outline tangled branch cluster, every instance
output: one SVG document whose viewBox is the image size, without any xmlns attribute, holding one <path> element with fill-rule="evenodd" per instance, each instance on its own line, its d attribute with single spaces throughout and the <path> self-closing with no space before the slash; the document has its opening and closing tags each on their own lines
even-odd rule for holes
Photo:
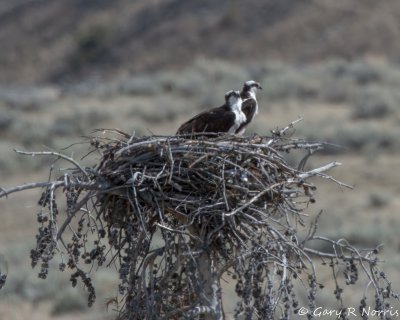
<svg viewBox="0 0 400 320">
<path fill-rule="evenodd" d="M 304 169 L 308 157 L 324 145 L 284 137 L 292 124 L 268 137 L 255 136 L 251 137 L 221 136 L 210 137 L 168 136 L 133 137 L 117 130 L 90 139 L 91 151 L 100 154 L 100 161 L 95 167 L 85 168 L 69 157 L 56 153 L 38 153 L 62 158 L 72 165 L 58 179 L 1 191 L 0 196 L 28 188 L 45 187 L 40 201 L 41 209 L 38 215 L 39 229 L 37 236 L 37 248 L 31 251 L 32 265 L 40 264 L 40 277 L 46 278 L 50 262 L 58 251 L 61 255 L 60 269 L 73 269 L 71 280 L 73 287 L 80 278 L 88 290 L 90 306 L 95 300 L 95 291 L 89 270 L 98 265 L 116 265 L 119 271 L 120 281 L 116 300 L 119 319 L 224 319 L 221 288 L 222 277 L 229 278 L 236 284 L 235 289 L 238 300 L 234 318 L 255 319 L 291 318 L 298 312 L 300 305 L 297 287 L 307 290 L 310 310 L 315 306 L 317 292 L 324 287 L 318 282 L 314 258 L 319 258 L 332 269 L 336 285 L 335 296 L 345 308 L 342 297 L 343 289 L 337 275 L 340 270 L 346 285 L 358 282 L 360 270 L 368 276 L 369 282 L 375 293 L 375 307 L 383 311 L 390 309 L 389 301 L 394 295 L 387 277 L 378 270 L 377 250 L 360 251 L 344 241 L 333 241 L 316 235 L 317 223 L 311 225 L 308 234 L 301 236 L 300 227 L 310 225 L 304 210 L 315 200 L 313 194 L 316 188 L 308 179 L 317 176 L 343 185 L 325 172 L 340 164 L 335 162 L 308 171 Z M 333 252 L 321 252 L 308 247 L 311 240 L 329 242 L 333 248 Z M 304 157 L 295 168 L 285 160 L 285 155 L 297 150 L 304 152 Z M 66 198 L 66 214 L 57 211 L 61 200 Z M 366 305 L 367 289 L 359 308 Z"/>
</svg>

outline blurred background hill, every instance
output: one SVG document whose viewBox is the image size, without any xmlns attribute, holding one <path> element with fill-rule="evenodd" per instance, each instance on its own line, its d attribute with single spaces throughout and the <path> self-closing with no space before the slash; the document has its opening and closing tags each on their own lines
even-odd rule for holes
<svg viewBox="0 0 400 320">
<path fill-rule="evenodd" d="M 317 192 L 317 203 L 310 208 L 310 216 L 324 209 L 320 224 L 320 233 L 336 239 L 343 237 L 360 247 L 371 247 L 383 242 L 386 273 L 394 280 L 393 286 L 400 289 L 400 240 L 395 235 L 400 227 L 400 172 L 397 168 L 400 161 L 400 2 L 395 0 L 264 0 L 229 0 L 213 1 L 157 0 L 141 1 L 119 0 L 0 0 L 0 187 L 47 179 L 47 168 L 52 160 L 17 156 L 12 149 L 62 151 L 78 159 L 85 154 L 87 146 L 79 144 L 66 148 L 97 128 L 118 128 L 137 135 L 173 134 L 180 123 L 202 110 L 220 105 L 227 90 L 240 88 L 246 79 L 259 80 L 264 88 L 259 94 L 260 113 L 246 134 L 270 134 L 270 130 L 284 126 L 299 116 L 305 118 L 292 135 L 336 144 L 311 160 L 310 167 L 336 160 L 344 164 L 332 174 L 356 188 L 351 192 L 332 184 L 321 184 Z M 29 252 L 35 235 L 37 200 L 40 194 L 37 190 L 0 200 L 0 269 L 4 270 L 7 260 L 9 272 L 8 282 L 0 294 L 0 319 L 112 319 L 114 314 L 106 309 L 104 301 L 115 294 L 115 274 L 110 271 L 98 272 L 98 299 L 94 308 L 88 310 L 84 303 L 85 292 L 69 289 L 68 274 L 57 273 L 56 264 L 48 282 L 37 279 L 37 270 L 30 270 Z M 358 303 L 364 288 L 355 287 L 348 301 Z M 334 305 L 326 297 L 321 296 L 320 306 Z M 322 275 L 322 280 L 329 287 L 331 275 Z"/>
<path fill-rule="evenodd" d="M 273 1 L 205 0 L 197 1 L 163 0 L 137 1 L 123 0 L 108 1 L 104 0 L 17 0 L 13 1 L 1 0 L 0 5 L 0 39 L 2 46 L 0 53 L 0 83 L 23 83 L 27 84 L 70 81 L 95 76 L 107 78 L 126 73 L 155 71 L 166 68 L 177 69 L 190 65 L 196 57 L 221 59 L 247 65 L 256 61 L 275 60 L 299 63 L 318 61 L 333 57 L 348 59 L 373 56 L 398 60 L 400 56 L 400 3 L 395 0 L 376 1 L 340 0 L 287 0 Z"/>
</svg>

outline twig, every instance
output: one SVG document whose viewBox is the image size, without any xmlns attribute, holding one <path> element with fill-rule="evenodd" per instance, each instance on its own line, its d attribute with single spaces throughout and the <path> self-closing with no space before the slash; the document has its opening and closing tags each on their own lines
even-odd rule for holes
<svg viewBox="0 0 400 320">
<path fill-rule="evenodd" d="M 63 181 L 59 181 L 57 182 L 37 182 L 24 184 L 8 189 L 1 189 L 0 192 L 0 198 L 1 198 L 8 195 L 13 193 L 31 189 L 39 188 L 50 187 L 53 185 L 57 188 L 58 187 L 63 186 L 65 182 Z"/>
<path fill-rule="evenodd" d="M 60 153 L 56 152 L 48 151 L 34 152 L 30 152 L 22 151 L 14 149 L 15 152 L 22 155 L 29 155 L 33 157 L 35 156 L 46 155 L 54 156 L 60 158 L 61 158 L 71 163 L 76 167 L 88 178 L 88 174 L 87 173 L 81 165 L 73 159 L 72 158 Z"/>
</svg>

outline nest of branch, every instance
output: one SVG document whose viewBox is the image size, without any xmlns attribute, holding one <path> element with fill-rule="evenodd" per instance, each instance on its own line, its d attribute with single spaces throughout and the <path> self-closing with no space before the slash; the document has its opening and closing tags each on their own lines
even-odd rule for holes
<svg viewBox="0 0 400 320">
<path fill-rule="evenodd" d="M 207 235 L 207 245 L 218 239 L 233 246 L 239 241 L 251 239 L 258 227 L 256 222 L 264 221 L 270 217 L 278 218 L 289 212 L 297 213 L 302 210 L 297 207 L 300 202 L 306 205 L 314 201 L 311 190 L 316 188 L 305 181 L 303 172 L 288 165 L 280 153 L 296 146 L 293 142 L 282 144 L 263 137 L 257 136 L 250 138 L 227 137 L 203 140 L 153 136 L 122 141 L 105 142 L 97 139 L 93 142 L 94 146 L 102 151 L 103 157 L 97 172 L 96 180 L 100 178 L 113 190 L 104 194 L 101 199 L 103 214 L 109 226 L 118 228 L 124 226 L 133 217 L 146 222 L 151 230 L 158 226 L 184 231 L 189 229 L 194 236 Z M 320 147 L 314 144 L 306 146 L 310 148 Z"/>
<path fill-rule="evenodd" d="M 54 181 L 29 185 L 24 188 L 46 187 L 39 202 L 42 208 L 38 215 L 40 226 L 37 238 L 37 248 L 31 252 L 32 265 L 41 264 L 40 277 L 46 278 L 50 261 L 57 251 L 62 252 L 61 271 L 68 267 L 74 271 L 70 279 L 75 286 L 79 277 L 89 291 L 89 305 L 95 301 L 95 291 L 85 265 L 115 265 L 119 271 L 120 279 L 117 297 L 113 301 L 117 306 L 119 319 L 223 319 L 221 288 L 221 276 L 231 276 L 238 299 L 235 317 L 272 319 L 278 314 L 283 320 L 298 312 L 299 303 L 293 286 L 302 273 L 308 275 L 300 283 L 308 283 L 309 306 L 313 307 L 318 287 L 314 265 L 309 255 L 330 259 L 335 281 L 338 265 L 343 267 L 347 285 L 358 281 L 357 264 L 370 263 L 371 273 L 366 272 L 375 289 L 377 302 L 386 306 L 379 281 L 387 281 L 372 274 L 377 262 L 374 252 L 361 253 L 346 243 L 315 237 L 316 225 L 311 225 L 308 235 L 298 238 L 298 225 L 306 225 L 303 210 L 314 201 L 313 192 L 316 188 L 308 179 L 317 176 L 338 182 L 325 172 L 340 164 L 335 162 L 308 171 L 304 169 L 308 157 L 324 145 L 284 137 L 293 124 L 268 137 L 213 136 L 215 137 L 167 136 L 133 137 L 116 130 L 88 139 L 91 151 L 100 155 L 100 160 L 96 166 L 85 168 L 69 157 L 53 152 L 37 153 L 56 156 L 70 162 L 74 166 Z M 341 254 L 323 253 L 307 248 L 307 242 L 315 239 L 329 242 Z M 66 199 L 66 217 L 61 217 L 58 211 L 59 188 Z M 303 157 L 293 167 L 286 159 L 286 155 L 301 150 Z M 336 299 L 340 300 L 342 291 L 337 283 Z"/>
</svg>

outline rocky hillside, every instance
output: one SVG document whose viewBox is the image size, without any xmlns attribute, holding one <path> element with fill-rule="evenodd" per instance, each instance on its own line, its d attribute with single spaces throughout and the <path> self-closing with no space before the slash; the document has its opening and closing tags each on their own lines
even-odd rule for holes
<svg viewBox="0 0 400 320">
<path fill-rule="evenodd" d="M 135 1 L 127 0 L 13 0 L 0 0 L 0 84 L 21 83 L 27 84 L 55 82 L 62 83 L 94 77 L 112 77 L 120 73 L 145 72 L 168 68 L 182 68 L 198 57 L 223 59 L 250 66 L 253 60 L 279 60 L 299 62 L 320 60 L 332 56 L 346 58 L 363 56 L 396 59 L 400 56 L 400 2 L 395 0 L 376 1 L 372 0 L 342 0 L 338 1 L 324 0 L 245 0 L 200 0 L 196 1 L 168 0 Z"/>
</svg>

